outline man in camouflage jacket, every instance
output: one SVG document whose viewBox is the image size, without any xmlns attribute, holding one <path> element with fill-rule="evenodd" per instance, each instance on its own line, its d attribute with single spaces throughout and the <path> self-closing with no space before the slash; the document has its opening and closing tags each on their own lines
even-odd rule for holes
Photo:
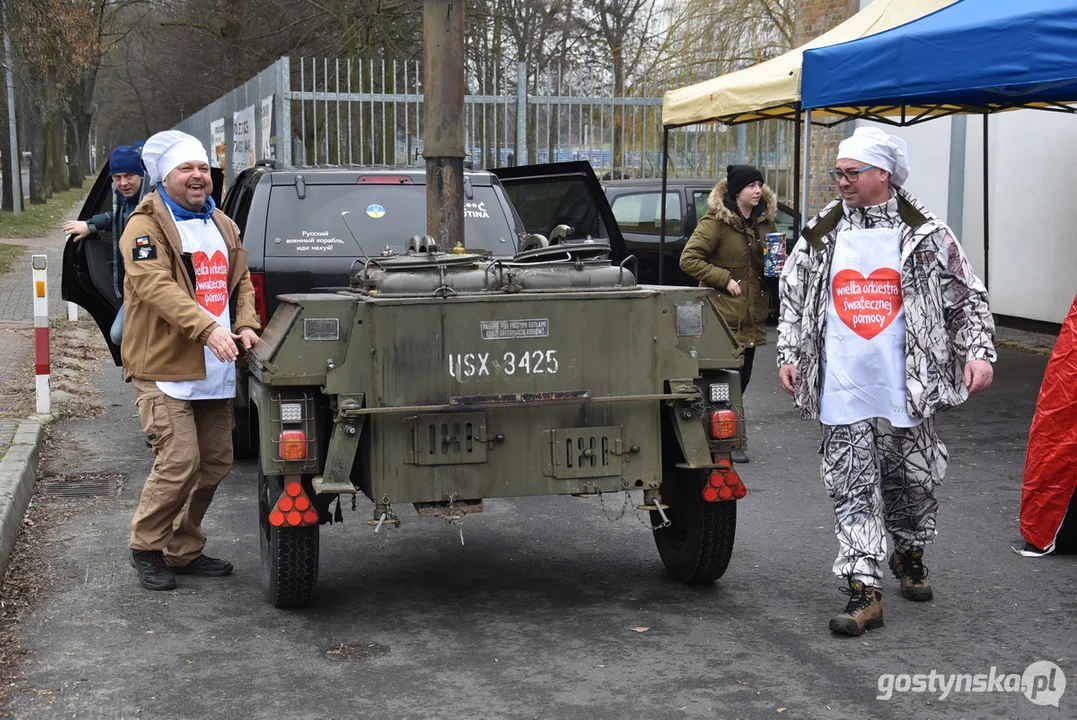
<svg viewBox="0 0 1077 720">
<path fill-rule="evenodd" d="M 777 355 L 782 387 L 792 395 L 803 419 L 820 419 L 823 424 L 822 477 L 835 506 L 839 554 L 833 571 L 848 582 L 850 599 L 844 612 L 830 621 L 831 631 L 852 636 L 882 625 L 881 592 L 883 563 L 886 559 L 886 530 L 893 536 L 895 548 L 888 565 L 901 582 L 902 595 L 911 600 L 931 600 L 932 592 L 922 560 L 923 546 L 934 539 L 937 505 L 933 490 L 942 480 L 949 457 L 933 429 L 936 412 L 956 406 L 991 383 L 994 325 L 984 285 L 977 279 L 951 230 L 902 187 L 909 170 L 905 142 L 874 128 L 862 128 L 842 144 L 833 175 L 843 196 L 831 202 L 807 225 L 787 261 L 780 282 L 781 307 Z M 843 273 L 834 267 L 835 251 L 854 239 L 868 243 L 841 257 L 855 266 L 861 250 L 874 251 L 872 244 L 892 238 L 893 302 L 904 315 L 904 332 L 889 318 L 898 334 L 884 354 L 894 355 L 894 374 L 900 386 L 903 360 L 904 407 L 900 407 L 901 387 L 878 406 L 888 412 L 849 415 L 850 421 L 830 425 L 822 409 L 827 391 L 857 400 L 864 387 L 841 387 L 843 377 L 827 373 L 827 351 L 874 338 L 867 333 L 851 337 L 848 310 L 841 316 L 832 292 Z M 862 270 L 873 265 L 852 274 L 862 283 L 882 276 Z M 880 294 L 858 296 L 877 305 Z M 839 362 L 856 364 L 855 350 Z M 827 328 L 838 317 L 849 327 Z"/>
</svg>

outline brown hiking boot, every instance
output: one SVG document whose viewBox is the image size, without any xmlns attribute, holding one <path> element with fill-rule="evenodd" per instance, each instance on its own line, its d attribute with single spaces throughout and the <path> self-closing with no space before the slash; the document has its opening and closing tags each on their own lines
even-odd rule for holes
<svg viewBox="0 0 1077 720">
<path fill-rule="evenodd" d="M 906 599 L 914 601 L 930 601 L 933 597 L 933 592 L 927 579 L 928 570 L 922 563 L 923 549 L 918 549 L 905 552 L 895 550 L 889 560 L 889 566 L 896 578 L 900 579 L 901 593 Z"/>
<path fill-rule="evenodd" d="M 829 630 L 835 633 L 853 636 L 859 636 L 867 629 L 874 629 L 884 625 L 881 601 L 881 589 L 869 586 L 865 586 L 863 582 L 849 579 L 849 588 L 840 588 L 841 592 L 849 594 L 850 598 L 843 612 L 829 621 Z"/>
</svg>

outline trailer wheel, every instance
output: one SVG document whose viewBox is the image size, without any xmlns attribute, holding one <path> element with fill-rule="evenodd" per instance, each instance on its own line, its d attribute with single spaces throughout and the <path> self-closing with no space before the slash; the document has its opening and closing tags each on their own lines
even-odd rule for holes
<svg viewBox="0 0 1077 720">
<path fill-rule="evenodd" d="M 278 608 L 304 607 L 310 602 L 317 581 L 319 557 L 319 525 L 291 528 L 279 528 L 269 524 L 268 515 L 283 490 L 284 484 L 283 476 L 277 475 L 265 476 L 260 467 L 258 477 L 260 541 L 262 568 L 262 587 L 266 600 Z"/>
<path fill-rule="evenodd" d="M 731 558 L 736 530 L 736 501 L 706 502 L 703 498 L 704 474 L 699 471 L 668 469 L 664 474 L 661 492 L 662 501 L 670 506 L 666 513 L 671 525 L 653 531 L 656 545 L 662 560 L 669 574 L 679 580 L 691 584 L 706 584 L 714 582 L 724 574 Z M 651 522 L 654 527 L 661 523 L 661 518 L 656 511 L 650 511 Z"/>
</svg>

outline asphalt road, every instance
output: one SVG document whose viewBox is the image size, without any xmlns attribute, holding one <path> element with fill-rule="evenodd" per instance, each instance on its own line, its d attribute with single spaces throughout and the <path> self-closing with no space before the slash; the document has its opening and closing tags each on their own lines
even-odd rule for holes
<svg viewBox="0 0 1077 720">
<path fill-rule="evenodd" d="M 210 554 L 231 559 L 238 569 L 229 579 L 181 578 L 179 590 L 157 594 L 139 589 L 126 551 L 128 523 L 152 459 L 139 434 L 131 393 L 114 368 L 103 368 L 99 383 L 112 407 L 105 418 L 64 424 L 57 431 L 70 472 L 115 473 L 126 479 L 117 495 L 92 501 L 49 533 L 56 592 L 20 625 L 20 642 L 31 649 L 25 684 L 8 705 L 16 717 L 171 718 L 707 718 L 1077 717 L 1077 557 L 1025 559 L 1010 550 L 1021 544 L 1017 519 L 1026 437 L 1046 357 L 1002 350 L 993 389 L 943 418 L 939 429 L 951 452 L 950 474 L 940 492 L 939 539 L 925 557 L 936 592 L 933 603 L 905 602 L 891 577 L 884 590 L 885 627 L 855 639 L 830 636 L 826 623 L 845 603 L 830 569 L 835 551 L 832 511 L 818 475 L 818 429 L 797 419 L 777 385 L 772 345 L 760 350 L 748 401 L 752 462 L 742 470 L 750 494 L 740 504 L 737 543 L 728 573 L 712 587 L 686 587 L 666 578 L 648 530 L 631 514 L 610 523 L 596 499 L 550 498 L 487 501 L 485 513 L 466 517 L 462 531 L 405 509 L 401 530 L 376 536 L 366 524 L 372 504 L 360 497 L 358 512 L 345 511 L 345 524 L 323 528 L 319 590 L 313 606 L 301 611 L 276 611 L 261 599 L 254 466 L 239 465 L 221 487 L 207 521 Z M 1058 663 L 1069 685 L 1056 710 L 992 684 L 992 692 L 911 692 L 901 674 L 1018 674 L 1041 659 Z M 892 673 L 896 691 L 886 700 L 879 689 Z M 604 510 L 615 517 L 623 497 L 610 497 Z"/>
</svg>

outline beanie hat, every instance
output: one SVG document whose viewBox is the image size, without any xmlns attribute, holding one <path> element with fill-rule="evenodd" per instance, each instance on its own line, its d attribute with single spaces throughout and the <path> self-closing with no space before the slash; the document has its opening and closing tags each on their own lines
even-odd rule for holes
<svg viewBox="0 0 1077 720">
<path fill-rule="evenodd" d="M 727 168 L 727 174 L 728 190 L 731 196 L 735 199 L 740 192 L 749 184 L 756 181 L 763 182 L 763 177 L 760 171 L 751 165 L 729 165 Z"/>
<path fill-rule="evenodd" d="M 139 153 L 137 149 L 128 145 L 116 147 L 109 156 L 109 174 L 128 173 L 142 176 L 144 172 L 143 164 Z"/>
</svg>

